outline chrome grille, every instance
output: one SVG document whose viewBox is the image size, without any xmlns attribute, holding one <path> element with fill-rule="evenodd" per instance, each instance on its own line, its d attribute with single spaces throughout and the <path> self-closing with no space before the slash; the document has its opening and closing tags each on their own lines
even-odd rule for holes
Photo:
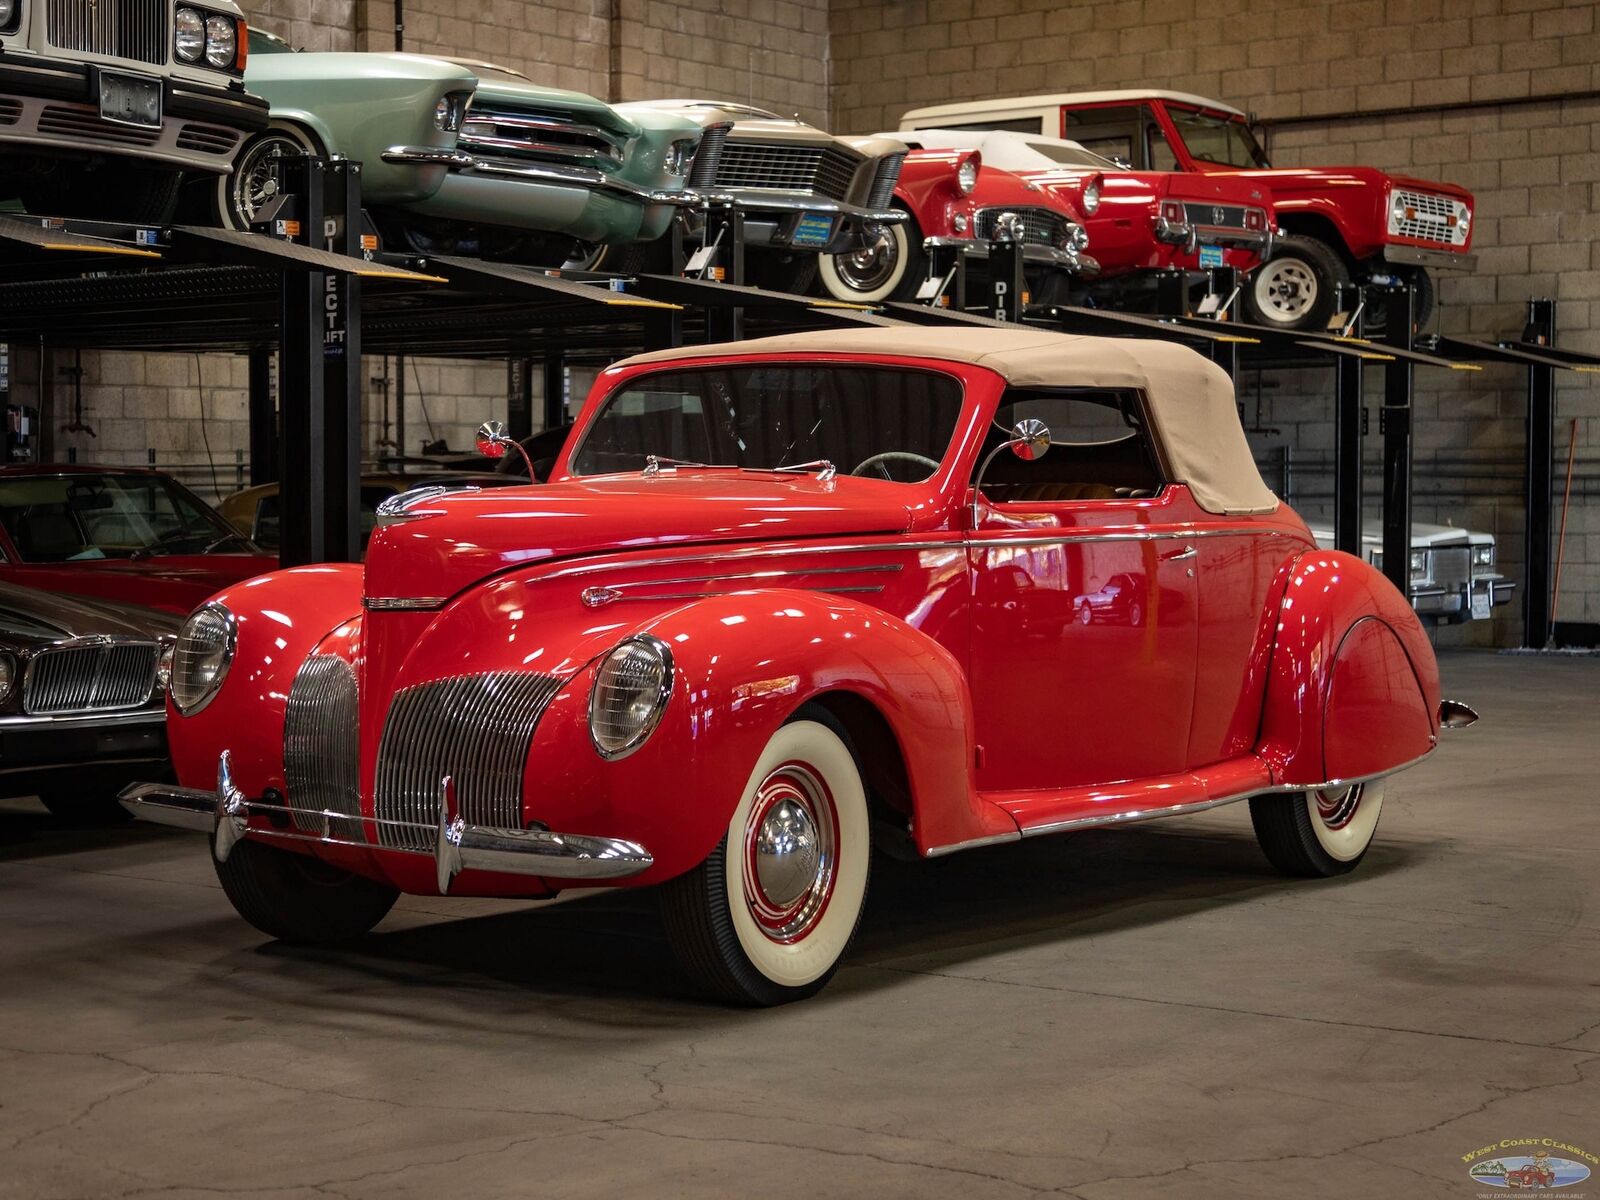
<svg viewBox="0 0 1600 1200">
<path fill-rule="evenodd" d="M 15 124 L 20 120 L 21 112 L 21 102 L 13 99 L 0 98 L 0 125 L 10 125 Z"/>
<path fill-rule="evenodd" d="M 618 167 L 624 159 L 625 139 L 603 128 L 577 121 L 562 115 L 473 105 L 466 116 L 458 144 L 464 150 L 487 156 L 507 156 L 566 162 L 603 167 Z"/>
<path fill-rule="evenodd" d="M 303 662 L 291 686 L 285 713 L 284 758 L 287 800 L 295 827 L 302 832 L 332 835 L 365 842 L 359 790 L 359 737 L 357 680 L 350 664 L 336 655 L 313 654 Z M 329 829 L 321 812 L 343 813 L 354 820 L 338 822 L 338 827 Z"/>
<path fill-rule="evenodd" d="M 1470 210 L 1468 204 L 1446 196 L 1410 191 L 1398 190 L 1393 193 L 1387 231 L 1393 236 L 1433 242 L 1451 246 L 1464 245 L 1467 239 Z"/>
<path fill-rule="evenodd" d="M 1069 223 L 1066 217 L 1051 210 L 1039 208 L 1006 208 L 997 207 L 977 210 L 975 232 L 979 238 L 992 240 L 997 220 L 1002 213 L 1014 212 L 1022 219 L 1024 228 L 1023 240 L 1025 244 L 1061 245 Z"/>
<path fill-rule="evenodd" d="M 904 151 L 883 156 L 879 162 L 867 203 L 867 207 L 880 210 L 889 207 L 906 155 Z"/>
<path fill-rule="evenodd" d="M 56 714 L 136 708 L 149 702 L 154 691 L 160 646 L 149 642 L 95 642 L 48 648 L 31 659 L 24 682 L 23 707 L 28 714 Z"/>
<path fill-rule="evenodd" d="M 48 39 L 54 47 L 155 64 L 167 63 L 169 40 L 168 27 L 170 0 L 46 0 Z"/>
<path fill-rule="evenodd" d="M 1189 224 L 1199 227 L 1237 229 L 1246 228 L 1246 210 L 1243 206 L 1233 205 L 1218 205 L 1194 202 L 1184 204 L 1186 220 Z"/>
<path fill-rule="evenodd" d="M 37 123 L 39 132 L 77 138 L 82 137 L 128 145 L 149 145 L 159 141 L 162 130 L 128 126 L 102 120 L 97 110 L 86 107 L 51 104 L 43 107 Z"/>
<path fill-rule="evenodd" d="M 730 132 L 730 126 L 718 125 L 707 129 L 696 151 L 688 185 L 692 189 L 702 189 L 712 186 L 716 180 L 718 166 Z"/>
<path fill-rule="evenodd" d="M 859 161 L 840 148 L 758 144 L 730 139 L 724 147 L 716 172 L 715 185 L 728 188 L 814 193 L 836 200 L 847 199 Z"/>
<path fill-rule="evenodd" d="M 1465 546 L 1437 548 L 1430 551 L 1430 564 L 1433 583 L 1448 590 L 1458 590 L 1466 585 L 1469 580 L 1471 548 Z"/>
<path fill-rule="evenodd" d="M 415 823 L 418 829 L 378 825 L 380 845 L 424 851 L 434 844 L 430 827 L 437 825 L 441 780 L 446 776 L 453 778 L 459 815 L 469 823 L 505 828 L 521 828 L 522 777 L 525 760 L 537 722 L 563 681 L 558 677 L 528 672 L 496 672 L 447 678 L 401 689 L 392 701 L 380 744 L 375 791 L 375 813 L 381 819 Z"/>
</svg>

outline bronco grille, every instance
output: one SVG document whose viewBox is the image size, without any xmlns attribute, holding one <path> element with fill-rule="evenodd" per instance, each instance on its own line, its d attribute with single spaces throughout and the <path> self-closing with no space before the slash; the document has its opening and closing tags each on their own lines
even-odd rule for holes
<svg viewBox="0 0 1600 1200">
<path fill-rule="evenodd" d="M 366 841 L 360 820 L 358 691 L 355 674 L 349 663 L 335 655 L 313 654 L 305 660 L 295 677 L 286 705 L 284 757 L 287 798 L 295 827 L 303 833 L 328 833 L 358 841 Z M 339 822 L 339 828 L 330 828 L 324 812 L 343 814 L 353 820 Z"/>
<path fill-rule="evenodd" d="M 48 35 L 50 43 L 58 48 L 156 64 L 167 62 L 169 0 L 46 0 Z"/>
<path fill-rule="evenodd" d="M 994 208 L 979 209 L 976 215 L 975 232 L 980 239 L 992 239 L 998 217 L 1005 212 L 1013 212 L 1022 218 L 1024 229 L 1023 241 L 1027 244 L 1061 245 L 1068 223 L 1067 218 L 1048 209 L 1036 208 Z"/>
<path fill-rule="evenodd" d="M 562 116 L 474 105 L 469 111 L 462 128 L 459 143 L 462 149 L 486 156 L 508 156 L 576 163 L 607 168 L 619 166 L 624 158 L 624 138 L 599 127 L 575 121 Z"/>
<path fill-rule="evenodd" d="M 23 708 L 29 714 L 56 714 L 136 708 L 149 702 L 154 691 L 159 645 L 145 642 L 119 643 L 98 642 L 46 649 L 32 659 L 24 681 Z"/>
<path fill-rule="evenodd" d="M 724 147 L 717 167 L 715 184 L 728 188 L 812 193 L 842 201 L 848 197 L 859 161 L 839 148 L 757 144 L 730 139 Z"/>
<path fill-rule="evenodd" d="M 1233 205 L 1217 205 L 1194 202 L 1184 204 L 1186 221 L 1193 226 L 1208 228 L 1244 229 L 1246 224 L 1246 211 L 1243 206 Z"/>
<path fill-rule="evenodd" d="M 381 845 L 412 850 L 431 849 L 438 820 L 442 778 L 453 778 L 459 815 L 471 824 L 520 829 L 523 767 L 537 722 L 563 681 L 557 677 L 529 672 L 493 672 L 443 679 L 404 688 L 394 696 L 380 743 L 374 805 L 379 818 L 416 824 L 418 829 L 378 825 Z"/>
<path fill-rule="evenodd" d="M 1387 230 L 1391 236 L 1433 242 L 1448 246 L 1464 246 L 1468 236 L 1470 209 L 1466 203 L 1446 196 L 1409 191 L 1396 190 L 1392 196 Z"/>
</svg>

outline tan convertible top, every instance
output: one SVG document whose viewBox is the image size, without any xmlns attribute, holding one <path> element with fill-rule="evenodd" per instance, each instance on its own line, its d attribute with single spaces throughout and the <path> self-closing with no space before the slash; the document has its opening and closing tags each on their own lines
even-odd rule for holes
<svg viewBox="0 0 1600 1200">
<path fill-rule="evenodd" d="M 1147 394 L 1154 428 L 1175 481 L 1186 484 L 1202 508 L 1217 514 L 1244 514 L 1274 511 L 1279 501 L 1262 481 L 1240 423 L 1232 381 L 1222 369 L 1188 348 L 1166 341 L 1079 336 L 1021 329 L 905 326 L 820 331 L 654 352 L 629 358 L 617 366 L 670 362 L 703 357 L 797 352 L 848 355 L 872 354 L 971 363 L 997 372 L 1016 388 L 1138 388 Z"/>
</svg>

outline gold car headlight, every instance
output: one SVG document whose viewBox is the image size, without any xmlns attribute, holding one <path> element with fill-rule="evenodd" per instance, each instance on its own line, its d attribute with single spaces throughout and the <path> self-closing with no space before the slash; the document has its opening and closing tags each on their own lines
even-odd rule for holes
<svg viewBox="0 0 1600 1200">
<path fill-rule="evenodd" d="M 177 709 L 183 716 L 191 716 L 203 709 L 221 688 L 234 657 L 237 643 L 237 624 L 231 612 L 220 603 L 208 602 L 195 611 L 183 625 L 175 646 L 171 670 L 170 693 Z"/>
<path fill-rule="evenodd" d="M 607 760 L 625 757 L 644 743 L 658 725 L 671 695 L 674 673 L 671 649 L 658 638 L 639 634 L 620 643 L 601 660 L 590 695 L 589 720 L 591 739 L 598 753 Z"/>
</svg>

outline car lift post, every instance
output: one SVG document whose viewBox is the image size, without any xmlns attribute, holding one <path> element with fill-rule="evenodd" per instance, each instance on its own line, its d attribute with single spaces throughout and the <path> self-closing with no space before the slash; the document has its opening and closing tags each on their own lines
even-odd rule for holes
<svg viewBox="0 0 1600 1200">
<path fill-rule="evenodd" d="M 968 246 L 965 242 L 954 244 L 940 242 L 928 248 L 929 278 L 942 282 L 949 277 L 950 283 L 940 295 L 945 307 L 956 312 L 965 312 L 967 303 L 967 264 Z"/>
<path fill-rule="evenodd" d="M 543 429 L 548 430 L 567 423 L 567 377 L 564 356 L 558 352 L 552 352 L 545 357 L 543 367 Z"/>
<path fill-rule="evenodd" d="M 1354 354 L 1336 354 L 1335 359 L 1336 383 L 1335 406 L 1335 490 L 1334 505 L 1335 549 L 1362 557 L 1363 461 L 1363 360 Z M 1354 312 L 1365 294 L 1360 287 L 1340 285 L 1335 308 L 1339 313 Z M 1361 337 L 1361 317 L 1358 311 L 1355 322 L 1348 332 Z"/>
<path fill-rule="evenodd" d="M 1024 271 L 1024 247 L 1020 240 L 996 240 L 990 242 L 989 261 L 991 284 L 991 303 L 989 315 L 996 320 L 1021 323 L 1025 306 L 1026 286 Z"/>
<path fill-rule="evenodd" d="M 347 272 L 323 274 L 324 450 L 324 554 L 326 561 L 357 562 L 361 559 L 360 479 L 362 444 L 361 400 L 361 282 L 359 276 Z M 363 256 L 361 209 L 361 163 L 335 158 L 324 167 L 325 249 L 359 259 Z"/>
<path fill-rule="evenodd" d="M 1237 273 L 1233 267 L 1223 266 L 1211 269 L 1209 276 L 1211 303 L 1215 303 L 1218 307 L 1232 297 L 1237 285 Z M 1222 367 L 1230 378 L 1237 379 L 1239 363 L 1239 342 L 1223 340 L 1213 340 L 1208 343 L 1209 354 L 1213 362 Z M 1225 320 L 1225 316 L 1218 316 L 1219 322 Z"/>
<path fill-rule="evenodd" d="M 253 487 L 278 481 L 279 426 L 277 409 L 272 390 L 272 350 L 270 346 L 254 346 L 248 351 L 249 483 Z"/>
<path fill-rule="evenodd" d="M 326 498 L 323 466 L 326 456 L 325 375 L 323 362 L 325 275 L 320 272 L 282 272 L 282 315 L 280 327 L 280 394 L 283 398 L 280 470 L 280 566 L 296 566 L 326 560 L 325 524 Z M 294 201 L 295 220 L 285 228 L 299 244 L 316 246 L 322 244 L 324 160 L 308 156 L 284 156 L 280 161 L 280 180 Z"/>
<path fill-rule="evenodd" d="M 1383 572 L 1404 595 L 1410 596 L 1412 445 L 1412 388 L 1414 367 L 1411 360 L 1398 356 L 1384 366 L 1384 403 L 1381 411 L 1380 430 L 1383 440 Z M 1408 351 L 1414 349 L 1414 293 L 1408 285 L 1385 288 L 1386 328 L 1386 344 Z"/>
<path fill-rule="evenodd" d="M 684 340 L 683 312 L 680 307 L 667 310 L 646 310 L 643 322 L 643 349 L 649 351 L 682 347 Z M 666 240 L 669 257 L 667 274 L 676 277 L 683 276 L 686 264 L 683 221 L 676 216 L 670 224 Z"/>
<path fill-rule="evenodd" d="M 1553 632 L 1550 619 L 1551 521 L 1553 496 L 1554 412 L 1554 367 L 1546 364 L 1528 365 L 1528 403 L 1526 433 L 1525 560 L 1525 584 L 1523 590 L 1524 648 L 1543 649 L 1549 645 Z M 1527 326 L 1521 341 L 1546 346 L 1553 345 L 1556 325 L 1555 301 L 1548 299 L 1529 300 Z"/>
<path fill-rule="evenodd" d="M 721 282 L 742 286 L 745 282 L 745 241 L 743 211 L 736 203 L 713 201 L 707 204 L 703 246 L 716 246 L 713 262 L 721 271 Z M 706 339 L 710 343 L 741 340 L 743 336 L 743 308 L 715 306 L 706 309 Z"/>
<path fill-rule="evenodd" d="M 1164 269 L 1156 273 L 1155 284 L 1156 288 L 1155 299 L 1156 313 L 1161 316 L 1183 317 L 1188 315 L 1187 281 L 1183 271 L 1172 269 Z"/>
<path fill-rule="evenodd" d="M 508 364 L 507 433 L 513 440 L 522 441 L 533 434 L 532 406 L 532 386 L 533 360 L 526 356 L 511 358 Z"/>
</svg>

